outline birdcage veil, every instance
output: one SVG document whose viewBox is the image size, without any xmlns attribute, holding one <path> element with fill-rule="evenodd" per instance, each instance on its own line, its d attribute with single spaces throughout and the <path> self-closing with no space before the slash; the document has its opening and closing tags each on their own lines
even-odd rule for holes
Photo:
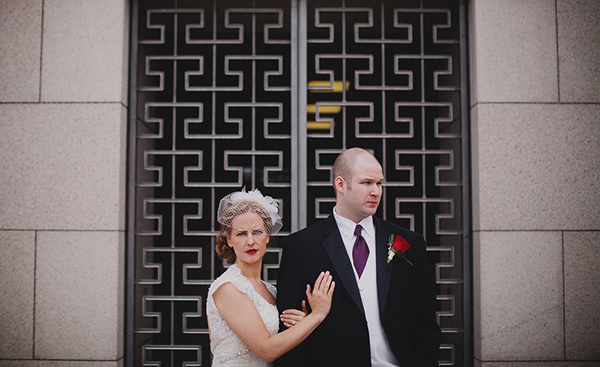
<svg viewBox="0 0 600 367">
<path fill-rule="evenodd" d="M 281 229 L 283 225 L 277 204 L 273 198 L 269 196 L 263 196 L 257 188 L 248 192 L 244 190 L 231 193 L 221 199 L 217 213 L 217 219 L 220 224 L 231 227 L 233 219 L 239 215 L 248 212 L 253 212 L 260 215 L 264 222 L 266 231 L 270 234 L 275 234 Z"/>
</svg>

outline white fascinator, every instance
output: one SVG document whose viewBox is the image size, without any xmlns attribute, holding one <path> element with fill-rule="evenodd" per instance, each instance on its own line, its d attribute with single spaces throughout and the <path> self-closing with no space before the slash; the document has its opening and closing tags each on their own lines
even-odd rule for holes
<svg viewBox="0 0 600 367">
<path fill-rule="evenodd" d="M 258 214 L 262 217 L 266 219 L 270 218 L 270 220 L 264 220 L 266 229 L 269 234 L 275 234 L 281 229 L 283 225 L 277 204 L 273 198 L 269 196 L 263 196 L 257 188 L 248 192 L 244 190 L 231 193 L 222 198 L 219 204 L 217 215 L 217 221 L 221 224 L 232 228 L 232 220 L 239 215 L 248 212 L 253 212 Z"/>
</svg>

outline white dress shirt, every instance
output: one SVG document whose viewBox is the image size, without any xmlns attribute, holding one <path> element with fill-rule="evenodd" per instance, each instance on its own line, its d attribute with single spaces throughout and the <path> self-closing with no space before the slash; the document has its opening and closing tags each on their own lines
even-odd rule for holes
<svg viewBox="0 0 600 367">
<path fill-rule="evenodd" d="M 353 266 L 354 273 L 359 289 L 369 331 L 372 366 L 399 366 L 397 361 L 391 350 L 386 336 L 381 323 L 378 301 L 377 274 L 376 263 L 376 242 L 375 229 L 372 216 L 366 218 L 359 222 L 363 229 L 361 233 L 365 240 L 369 249 L 369 254 L 365 268 L 360 279 L 354 266 L 352 254 L 352 251 L 356 237 L 354 233 L 357 223 L 354 222 L 337 214 L 334 207 L 333 213 L 347 252 L 349 258 Z"/>
</svg>

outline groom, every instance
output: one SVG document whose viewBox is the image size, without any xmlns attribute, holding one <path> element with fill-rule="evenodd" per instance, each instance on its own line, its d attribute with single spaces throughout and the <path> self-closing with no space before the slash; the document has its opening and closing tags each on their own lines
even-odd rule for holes
<svg viewBox="0 0 600 367">
<path fill-rule="evenodd" d="M 377 210 L 382 194 L 383 173 L 381 165 L 372 154 L 362 148 L 353 148 L 343 152 L 335 161 L 332 172 L 336 203 L 333 213 L 326 219 L 291 235 L 285 239 L 277 286 L 278 290 L 277 303 L 279 311 L 298 307 L 305 298 L 306 284 L 313 284 L 321 271 L 330 270 L 336 284 L 330 313 L 321 325 L 300 345 L 276 361 L 276 366 L 383 366 L 422 367 L 437 366 L 440 338 L 440 329 L 436 322 L 434 286 L 427 260 L 424 238 L 418 234 L 373 216 Z M 388 237 L 396 234 L 398 242 L 407 241 L 411 249 L 396 254 L 388 264 Z"/>
</svg>

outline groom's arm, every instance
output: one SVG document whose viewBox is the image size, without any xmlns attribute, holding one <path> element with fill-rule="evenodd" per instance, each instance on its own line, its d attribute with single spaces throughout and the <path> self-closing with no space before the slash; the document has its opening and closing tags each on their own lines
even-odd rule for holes
<svg viewBox="0 0 600 367">
<path fill-rule="evenodd" d="M 283 242 L 283 254 L 279 269 L 277 283 L 278 294 L 277 295 L 277 306 L 280 314 L 287 309 L 301 309 L 302 300 L 306 300 L 306 285 L 303 279 L 300 265 L 296 256 L 294 247 L 291 244 L 287 237 Z M 275 366 L 279 367 L 298 366 L 305 366 L 304 356 L 306 355 L 303 350 L 304 346 L 303 343 L 275 361 Z M 280 332 L 287 328 L 280 322 Z"/>
<path fill-rule="evenodd" d="M 410 264 L 401 258 L 394 258 L 392 262 L 393 272 L 386 305 L 383 315 L 383 323 L 389 343 L 401 366 L 437 367 L 438 363 L 441 333 L 436 318 L 436 297 L 434 277 L 428 260 L 425 241 L 421 235 L 405 230 L 397 230 L 413 247 L 406 254 L 406 259 L 410 261 Z"/>
<path fill-rule="evenodd" d="M 418 259 L 415 259 L 421 274 L 420 280 L 421 282 L 421 308 L 422 313 L 419 331 L 415 338 L 419 339 L 419 344 L 423 349 L 422 358 L 423 356 L 422 366 L 433 366 L 437 367 L 440 354 L 441 332 L 439 325 L 437 324 L 436 309 L 436 299 L 435 282 L 434 277 L 429 266 L 426 250 L 426 245 L 422 236 L 421 238 L 418 254 Z"/>
</svg>

